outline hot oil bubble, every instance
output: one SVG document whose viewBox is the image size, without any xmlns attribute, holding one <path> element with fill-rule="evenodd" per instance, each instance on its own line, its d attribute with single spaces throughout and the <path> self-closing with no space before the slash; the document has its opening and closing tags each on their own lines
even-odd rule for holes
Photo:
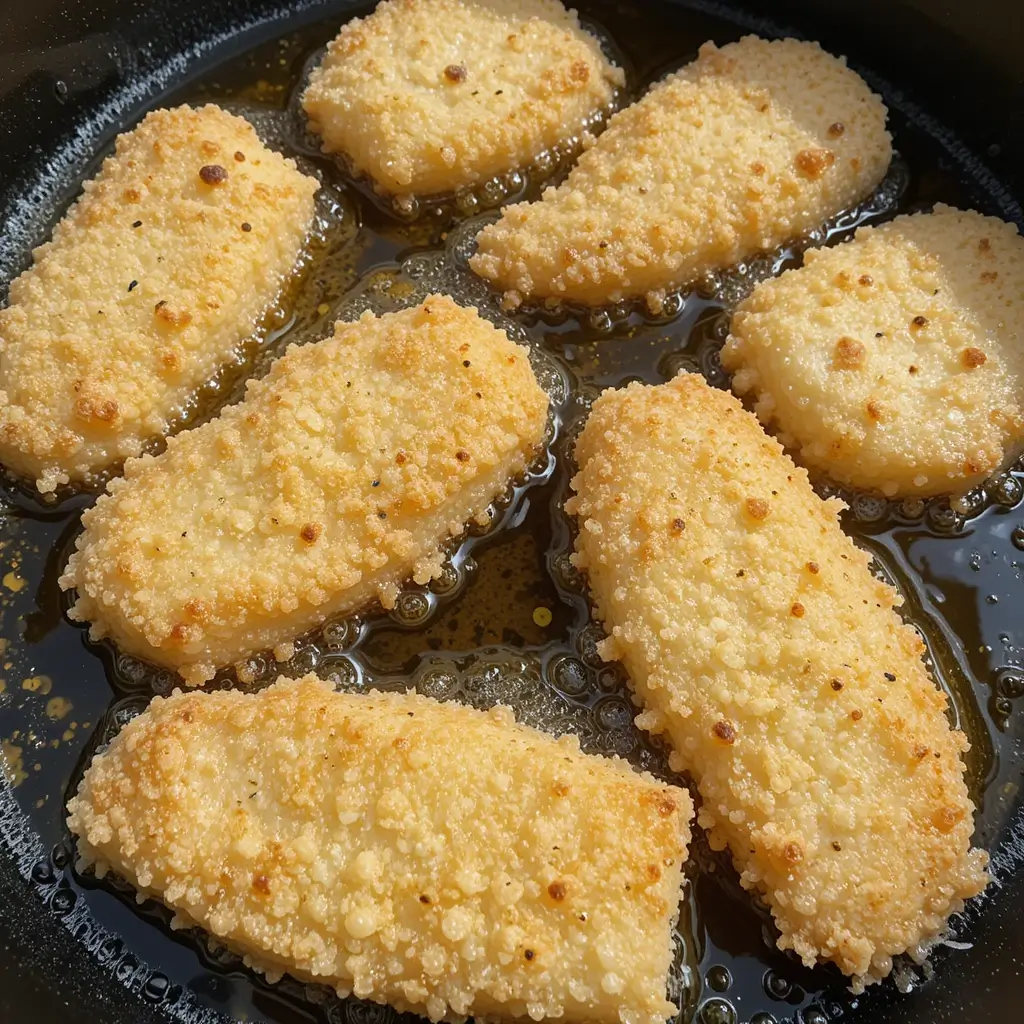
<svg viewBox="0 0 1024 1024">
<path fill-rule="evenodd" d="M 420 678 L 417 687 L 418 691 L 424 695 L 439 700 L 447 700 L 455 694 L 459 686 L 459 679 L 456 671 L 452 668 L 434 667 L 425 672 Z"/>
<path fill-rule="evenodd" d="M 288 675 L 301 676 L 314 672 L 320 662 L 320 652 L 313 644 L 307 644 L 297 649 L 287 663 Z"/>
<path fill-rule="evenodd" d="M 722 965 L 714 965 L 707 970 L 706 975 L 706 980 L 708 985 L 713 991 L 721 993 L 726 991 L 730 986 L 732 982 L 732 978 L 728 968 Z"/>
<path fill-rule="evenodd" d="M 781 974 L 773 970 L 767 970 L 763 977 L 763 986 L 766 993 L 772 998 L 778 1000 L 785 1000 L 790 995 L 792 988 L 792 984 Z"/>
<path fill-rule="evenodd" d="M 997 679 L 996 686 L 997 693 L 1001 696 L 1010 699 L 1016 699 L 1024 697 L 1024 672 L 1018 669 L 1002 669 Z"/>
<path fill-rule="evenodd" d="M 975 516 L 983 510 L 986 500 L 984 489 L 979 487 L 961 495 L 955 496 L 949 500 L 951 509 L 958 515 L 967 518 Z"/>
<path fill-rule="evenodd" d="M 952 534 L 958 532 L 963 527 L 963 519 L 947 500 L 941 499 L 931 502 L 928 507 L 927 516 L 930 527 L 936 532 L 942 534 Z"/>
<path fill-rule="evenodd" d="M 432 603 L 429 595 L 418 591 L 407 591 L 399 595 L 393 608 L 389 614 L 394 621 L 405 627 L 414 628 L 423 624 L 429 616 L 432 610 Z"/>
<path fill-rule="evenodd" d="M 1021 480 L 1012 474 L 1008 473 L 1003 475 L 991 484 L 991 492 L 993 500 L 998 504 L 1008 507 L 1012 507 L 1019 503 L 1024 494 L 1024 485 Z"/>
<path fill-rule="evenodd" d="M 592 623 L 584 628 L 580 633 L 577 640 L 577 646 L 583 661 L 586 665 L 596 668 L 601 667 L 604 663 L 598 650 L 598 646 L 605 634 L 601 627 Z"/>
<path fill-rule="evenodd" d="M 585 665 L 577 659 L 567 656 L 563 656 L 554 661 L 549 670 L 551 680 L 557 689 L 568 696 L 577 697 L 586 693 L 589 688 L 589 678 Z"/>
<path fill-rule="evenodd" d="M 438 574 L 430 581 L 430 589 L 437 594 L 451 594 L 460 584 L 462 577 L 454 563 L 447 560 L 442 566 Z"/>
<path fill-rule="evenodd" d="M 358 636 L 359 630 L 358 621 L 353 618 L 347 618 L 326 623 L 322 628 L 321 633 L 322 639 L 328 650 L 334 652 L 346 650 L 354 643 Z"/>
<path fill-rule="evenodd" d="M 338 689 L 343 691 L 356 689 L 360 687 L 363 681 L 361 673 L 356 664 L 347 657 L 342 656 L 324 659 L 321 668 L 321 675 Z"/>
<path fill-rule="evenodd" d="M 600 728 L 610 731 L 629 729 L 634 717 L 634 710 L 630 704 L 621 698 L 612 697 L 604 699 L 598 703 L 595 709 L 595 718 Z"/>
<path fill-rule="evenodd" d="M 869 523 L 877 522 L 884 518 L 888 510 L 888 503 L 886 499 L 871 494 L 859 494 L 852 498 L 851 507 L 855 516 L 860 522 Z"/>
<path fill-rule="evenodd" d="M 737 1019 L 735 1007 L 728 1001 L 718 997 L 707 1000 L 698 1010 L 697 1019 L 701 1024 L 736 1024 Z"/>
</svg>

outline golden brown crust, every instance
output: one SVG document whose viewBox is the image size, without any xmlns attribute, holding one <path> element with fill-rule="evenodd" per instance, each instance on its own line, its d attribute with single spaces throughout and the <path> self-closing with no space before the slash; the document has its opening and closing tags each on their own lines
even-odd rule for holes
<svg viewBox="0 0 1024 1024">
<path fill-rule="evenodd" d="M 577 16 L 556 0 L 384 0 L 369 17 L 349 21 L 329 47 L 327 57 L 312 76 L 302 101 L 312 129 L 322 136 L 324 152 L 345 154 L 356 170 L 371 176 L 382 189 L 395 194 L 449 192 L 527 165 L 536 155 L 580 133 L 593 116 L 608 107 L 624 75 L 605 58 L 596 39 L 580 27 Z"/>
<path fill-rule="evenodd" d="M 294 163 L 265 148 L 247 121 L 209 105 L 153 111 L 137 128 L 117 138 L 115 151 L 55 229 L 52 240 L 35 251 L 33 266 L 11 284 L 9 308 L 0 311 L 0 461 L 15 472 L 35 479 L 40 491 L 52 491 L 58 483 L 86 480 L 118 460 L 139 454 L 145 441 L 162 434 L 182 415 L 187 399 L 228 361 L 275 298 L 293 268 L 311 222 L 317 181 L 298 172 Z"/>
<path fill-rule="evenodd" d="M 529 296 L 560 298 L 593 306 L 645 295 L 651 308 L 658 309 L 667 290 L 798 237 L 863 197 L 881 180 L 892 157 L 883 104 L 844 62 L 822 51 L 818 45 L 790 39 L 770 42 L 750 36 L 720 49 L 707 42 L 697 60 L 652 89 L 644 98 L 612 117 L 606 130 L 580 159 L 562 186 L 546 190 L 541 201 L 506 207 L 500 220 L 481 231 L 472 268 L 504 289 L 509 305 Z M 829 134 L 836 123 L 844 125 L 840 135 Z"/>
<path fill-rule="evenodd" d="M 263 380 L 250 382 L 245 400 L 209 423 L 170 439 L 165 454 L 129 461 L 123 477 L 82 517 L 85 528 L 60 584 L 79 592 L 72 616 L 91 623 L 93 636 L 110 636 L 126 651 L 175 669 L 193 685 L 211 679 L 216 669 L 293 638 L 329 617 L 379 598 L 389 607 L 407 577 L 426 582 L 440 567 L 439 545 L 476 516 L 522 472 L 544 438 L 548 401 L 533 375 L 526 352 L 475 312 L 443 296 L 431 296 L 417 307 L 377 318 L 367 312 L 357 322 L 336 324 L 334 338 L 288 351 Z"/>
<path fill-rule="evenodd" d="M 480 711 L 409 694 L 341 694 L 309 675 L 250 695 L 233 690 L 159 697 L 94 759 L 68 809 L 81 860 L 102 874 L 111 869 L 246 955 L 268 974 L 290 973 L 438 1019 L 446 1013 L 623 1024 L 657 1024 L 677 1012 L 664 996 L 692 806 L 687 793 L 631 771 L 625 762 L 581 754 L 573 737 L 558 740 L 515 723 L 507 708 Z"/>
<path fill-rule="evenodd" d="M 949 914 L 984 887 L 986 855 L 970 848 L 974 811 L 963 780 L 966 738 L 946 721 L 946 698 L 926 674 L 919 635 L 895 613 L 899 595 L 870 574 L 867 557 L 838 528 L 838 500 L 821 501 L 781 447 L 734 398 L 685 373 L 658 388 L 635 385 L 599 397 L 577 445 L 576 495 L 566 507 L 580 519 L 576 563 L 587 572 L 598 613 L 610 634 L 602 653 L 622 661 L 647 708 L 637 723 L 671 739 L 674 767 L 692 772 L 704 801 L 698 817 L 716 848 L 729 847 L 744 886 L 765 893 L 782 936 L 778 942 L 812 964 L 819 956 L 866 980 L 889 973 L 892 958 L 940 933 Z"/>
<path fill-rule="evenodd" d="M 933 213 L 904 216 L 876 228 L 862 228 L 850 243 L 806 253 L 804 266 L 759 286 L 736 310 L 722 365 L 735 372 L 733 390 L 756 397 L 755 412 L 806 465 L 823 470 L 841 482 L 891 495 L 927 496 L 966 489 L 982 481 L 1020 451 L 1024 428 L 1024 241 L 1013 224 L 939 204 Z"/>
</svg>

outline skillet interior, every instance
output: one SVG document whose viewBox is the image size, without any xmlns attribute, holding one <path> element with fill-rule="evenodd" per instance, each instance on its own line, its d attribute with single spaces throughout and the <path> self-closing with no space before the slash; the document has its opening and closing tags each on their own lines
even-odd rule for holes
<svg viewBox="0 0 1024 1024">
<path fill-rule="evenodd" d="M 197 1019 L 223 1009 L 256 1020 L 390 1021 L 390 1011 L 367 1004 L 304 1003 L 293 986 L 262 986 L 232 961 L 220 965 L 189 938 L 172 938 L 153 921 L 161 917 L 73 875 L 66 865 L 60 798 L 111 699 L 131 699 L 133 686 L 61 619 L 50 548 L 63 552 L 75 534 L 77 498 L 49 511 L 10 488 L 4 525 L 25 551 L 21 573 L 31 585 L 5 599 L 3 634 L 13 640 L 7 691 L 0 695 L 0 739 L 40 722 L 46 743 L 62 734 L 41 719 L 39 690 L 22 690 L 19 681 L 47 675 L 74 704 L 75 736 L 44 752 L 23 751 L 23 766 L 42 768 L 14 790 L 0 782 L 0 935 L 10 950 L 0 961 L 0 1012 L 15 1022 L 66 1004 L 64 1019 L 119 1021 Z M 1001 886 L 956 926 L 957 937 L 975 948 L 936 954 L 936 979 L 901 997 L 891 984 L 852 1001 L 829 972 L 806 972 L 763 946 L 760 918 L 731 889 L 727 871 L 701 875 L 686 923 L 689 1011 L 715 997 L 709 968 L 727 966 L 733 980 L 723 995 L 745 1021 L 761 1010 L 810 1023 L 824 1019 L 934 1021 L 1012 1012 L 1024 932 L 1012 909 L 1024 895 L 1020 865 L 1024 813 L 1015 786 L 1021 778 L 1022 713 L 1012 711 L 1001 730 L 995 723 L 996 669 L 1018 663 L 1014 615 L 1021 587 L 1011 531 L 1021 520 L 1018 485 L 971 522 L 948 524 L 945 508 L 896 528 L 868 501 L 857 506 L 846 522 L 899 576 L 900 553 L 931 565 L 929 584 L 912 590 L 926 606 L 920 622 L 949 623 L 959 640 L 939 630 L 933 636 L 938 667 L 964 714 L 980 709 L 974 725 L 976 782 L 987 785 L 980 839 L 995 849 Z M 331 34 L 349 4 L 292 4 L 285 19 L 278 3 L 142 4 L 112 0 L 62 11 L 45 1 L 8 18 L 5 47 L 20 56 L 0 74 L 2 142 L 0 278 L 6 281 L 24 265 L 27 247 L 43 238 L 108 140 L 149 106 L 202 92 L 232 94 L 232 75 L 208 70 L 269 40 L 267 79 L 283 78 Z M 683 60 L 709 35 L 723 42 L 748 26 L 774 35 L 791 27 L 850 57 L 885 94 L 912 177 L 902 207 L 943 199 L 1020 221 L 1022 147 L 1020 85 L 1000 72 L 1000 62 L 1022 55 L 998 28 L 998 4 L 973 4 L 974 19 L 944 28 L 929 18 L 929 4 L 831 4 L 827 17 L 806 4 L 773 5 L 774 25 L 728 4 L 594 4 L 585 7 L 628 52 L 639 84 Z M 565 373 L 607 385 L 633 373 L 661 380 L 658 358 L 682 351 L 711 371 L 717 302 L 696 300 L 672 326 L 635 324 L 638 338 L 589 344 L 593 326 L 527 324 Z M 552 604 L 569 644 L 553 645 L 542 668 L 547 681 L 559 654 L 581 654 L 580 599 L 557 593 L 550 579 L 523 595 L 522 616 L 496 642 L 530 646 L 529 613 L 536 602 Z M 367 203 L 355 201 L 376 242 L 356 260 L 360 270 L 395 259 L 410 242 Z M 416 662 L 424 637 L 386 624 L 374 649 L 385 678 Z M 545 505 L 565 481 L 538 479 L 528 497 L 536 514 L 509 537 L 551 536 Z M 482 577 L 513 554 L 497 537 L 481 545 L 474 599 L 507 586 Z M 769 964 L 790 986 L 790 998 L 771 999 L 762 986 Z M 598 713 L 622 716 L 614 679 Z M 730 1020 L 729 1011 L 712 1002 L 699 1019 Z M 277 49 L 274 40 L 304 26 L 293 47 Z M 601 351 L 614 353 L 610 370 L 594 362 Z M 595 695 L 604 695 L 594 673 L 584 669 Z M 466 650 L 493 638 L 456 644 Z M 416 239 L 428 244 L 439 226 Z"/>
</svg>

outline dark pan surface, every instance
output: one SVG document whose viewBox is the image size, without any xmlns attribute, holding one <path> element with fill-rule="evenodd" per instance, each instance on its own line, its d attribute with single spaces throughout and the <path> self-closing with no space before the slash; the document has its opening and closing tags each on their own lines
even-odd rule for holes
<svg viewBox="0 0 1024 1024">
<path fill-rule="evenodd" d="M 66 619 L 55 581 L 91 496 L 67 496 L 50 507 L 11 484 L 0 497 L 0 655 L 0 741 L 6 741 L 7 777 L 0 777 L 0 1019 L 123 1022 L 230 1019 L 391 1024 L 393 1012 L 290 981 L 271 987 L 194 934 L 169 932 L 166 912 L 151 903 L 138 907 L 127 890 L 75 874 L 61 807 L 92 749 L 170 679 L 86 640 Z M 686 1019 L 712 1024 L 740 1021 L 971 1021 L 995 1015 L 1014 1020 L 1024 986 L 1024 928 L 1015 909 L 1024 903 L 1024 808 L 1019 791 L 1024 757 L 1024 624 L 1024 474 L 1014 471 L 964 501 L 898 506 L 854 495 L 844 523 L 907 597 L 907 613 L 925 634 L 935 669 L 974 745 L 968 768 L 979 811 L 977 840 L 992 851 L 997 884 L 952 925 L 956 947 L 936 950 L 929 970 L 901 970 L 898 978 L 855 998 L 831 969 L 809 971 L 773 949 L 764 915 L 753 909 L 726 863 L 695 842 L 675 981 Z M 271 141 L 314 162 L 329 187 L 316 269 L 283 304 L 264 350 L 248 367 L 258 374 L 288 341 L 317 338 L 337 316 L 414 301 L 416 290 L 440 283 L 473 302 L 491 303 L 486 290 L 464 272 L 465 215 L 450 206 L 403 223 L 314 154 L 285 108 L 304 67 L 354 8 L 341 3 L 82 3 L 64 12 L 43 0 L 34 11 L 0 13 L 4 48 L 18 56 L 0 74 L 0 224 L 0 281 L 17 274 L 116 133 L 153 105 L 207 97 L 249 113 Z M 595 635 L 578 579 L 564 568 L 572 527 L 560 513 L 572 433 L 596 390 L 636 378 L 659 382 L 684 366 L 725 384 L 716 359 L 731 304 L 761 264 L 685 298 L 676 316 L 653 322 L 629 308 L 583 317 L 522 315 L 508 326 L 530 341 L 558 405 L 551 450 L 504 509 L 499 525 L 453 551 L 450 590 L 413 588 L 397 614 L 369 613 L 308 640 L 284 670 L 294 675 L 311 667 L 347 686 L 406 686 L 484 705 L 503 698 L 540 727 L 575 730 L 588 750 L 624 753 L 639 765 L 664 771 L 664 755 L 633 730 L 621 674 L 593 658 Z M 746 30 L 813 37 L 850 60 L 886 98 L 900 158 L 881 194 L 829 230 L 836 241 L 860 224 L 944 200 L 1020 222 L 1022 88 L 999 67 L 1024 57 L 1024 40 L 977 32 L 977 24 L 931 18 L 928 3 L 839 5 L 827 16 L 796 3 L 772 5 L 776 23 L 727 4 L 618 3 L 600 0 L 582 9 L 620 48 L 631 71 L 631 93 L 690 57 L 705 38 L 726 42 Z M 205 394 L 198 419 L 238 396 L 238 380 Z M 794 248 L 770 260 L 775 270 L 800 260 Z M 532 618 L 541 606 L 553 613 L 547 627 Z"/>
</svg>

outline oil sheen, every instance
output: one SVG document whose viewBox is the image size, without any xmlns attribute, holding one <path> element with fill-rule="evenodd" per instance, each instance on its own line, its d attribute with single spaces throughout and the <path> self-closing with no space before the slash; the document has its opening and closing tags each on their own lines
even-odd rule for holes
<svg viewBox="0 0 1024 1024">
<path fill-rule="evenodd" d="M 809 238 L 669 296 L 658 318 L 631 303 L 590 311 L 550 305 L 506 315 L 496 294 L 467 270 L 475 234 L 505 201 L 534 197 L 570 167 L 579 139 L 471 192 L 394 204 L 317 152 L 296 104 L 305 76 L 339 26 L 333 19 L 264 42 L 184 84 L 166 103 L 211 100 L 250 118 L 267 143 L 295 157 L 322 181 L 316 228 L 296 279 L 233 365 L 182 410 L 179 425 L 195 425 L 241 397 L 245 379 L 262 375 L 287 345 L 323 338 L 335 320 L 412 305 L 433 291 L 447 291 L 525 343 L 553 406 L 546 446 L 527 474 L 495 507 L 491 522 L 452 544 L 443 574 L 428 586 L 407 585 L 391 612 L 372 607 L 297 640 L 286 663 L 264 652 L 218 677 L 214 685 L 255 685 L 313 670 L 348 689 L 406 689 L 484 707 L 507 702 L 521 720 L 553 733 L 574 732 L 587 751 L 625 756 L 637 766 L 670 778 L 665 748 L 637 730 L 624 673 L 596 656 L 602 629 L 590 617 L 584 581 L 569 562 L 574 526 L 561 510 L 572 472 L 572 443 L 596 394 L 636 379 L 658 384 L 683 369 L 700 372 L 715 386 L 728 386 L 718 358 L 733 307 L 759 279 L 799 263 L 804 248 L 847 238 L 856 227 L 943 201 L 1006 217 L 1005 203 L 981 188 L 982 171 L 890 101 L 890 124 L 898 155 L 877 193 Z M 106 969 L 163 1009 L 168 1020 L 203 1021 L 223 1012 L 250 1021 L 392 1024 L 394 1011 L 287 979 L 271 987 L 199 933 L 171 933 L 168 912 L 152 902 L 137 905 L 128 886 L 77 875 L 62 808 L 92 752 L 157 694 L 175 686 L 173 676 L 86 639 L 84 630 L 69 623 L 57 580 L 94 494 L 65 492 L 48 504 L 10 480 L 0 496 L 0 844 L 11 849 L 36 893 Z M 1024 476 L 1015 468 L 961 499 L 894 502 L 847 492 L 843 526 L 874 556 L 876 572 L 903 592 L 905 616 L 923 633 L 931 671 L 951 696 L 954 717 L 970 738 L 969 781 L 978 809 L 976 841 L 993 851 L 996 874 L 1017 864 L 1005 827 L 1019 804 L 1020 739 L 1024 734 L 1024 638 L 1019 615 L 1024 567 Z M 683 1006 L 681 1020 L 717 1024 L 863 1019 L 875 1004 L 921 982 L 955 951 L 940 946 L 925 965 L 901 964 L 889 982 L 857 998 L 833 968 L 807 969 L 775 948 L 769 914 L 743 890 L 727 860 L 709 850 L 697 829 L 678 926 L 670 996 Z M 727 43 L 754 27 L 676 6 L 608 3 L 588 5 L 592 24 L 629 77 L 620 104 L 693 56 L 705 38 Z M 952 921 L 951 938 L 970 937 L 970 913 Z M 821 493 L 840 493 L 820 480 Z"/>
</svg>

